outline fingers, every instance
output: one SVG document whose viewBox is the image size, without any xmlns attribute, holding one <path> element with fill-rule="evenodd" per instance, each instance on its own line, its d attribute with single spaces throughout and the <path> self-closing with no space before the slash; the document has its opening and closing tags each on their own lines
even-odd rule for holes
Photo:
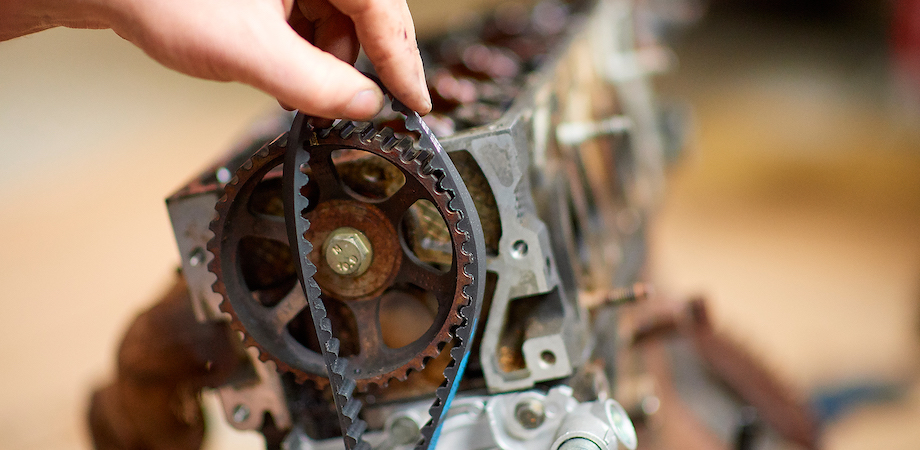
<svg viewBox="0 0 920 450">
<path fill-rule="evenodd" d="M 294 29 L 303 37 L 313 43 L 316 47 L 325 51 L 348 63 L 352 64 L 356 61 L 360 47 L 352 20 L 325 0 L 316 0 L 309 4 L 299 2 L 289 21 Z M 302 32 L 298 27 L 309 27 L 309 34 Z"/>
<path fill-rule="evenodd" d="M 276 97 L 280 103 L 296 108 L 307 114 L 328 118 L 369 119 L 378 113 L 383 105 L 383 95 L 375 83 L 361 74 L 348 63 L 311 45 L 291 28 L 286 26 L 270 28 L 263 42 L 246 47 L 243 60 L 258 61 L 257 64 L 244 65 L 242 80 Z M 347 38 L 331 39 L 331 45 L 339 55 L 348 57 Z"/>
<path fill-rule="evenodd" d="M 333 5 L 351 18 L 354 23 L 357 36 L 366 53 L 374 65 L 383 82 L 394 96 L 410 108 L 424 114 L 431 110 L 431 102 L 424 76 L 424 72 L 415 37 L 414 25 L 405 0 L 330 0 Z"/>
<path fill-rule="evenodd" d="M 382 79 L 394 96 L 411 108 L 423 113 L 430 111 L 430 101 L 425 84 L 413 26 L 405 0 L 311 0 L 311 9 L 304 9 L 294 0 L 271 1 L 228 0 L 158 0 L 141 8 L 133 2 L 124 2 L 125 10 L 111 26 L 116 32 L 137 45 L 166 66 L 193 76 L 224 81 L 234 80 L 249 84 L 277 98 L 280 103 L 319 117 L 331 118 L 370 119 L 383 107 L 383 96 L 378 86 L 351 66 L 359 50 L 356 40 L 361 42 Z M 294 17 L 289 27 L 287 17 Z M 319 48 L 309 44 L 311 38 Z"/>
</svg>

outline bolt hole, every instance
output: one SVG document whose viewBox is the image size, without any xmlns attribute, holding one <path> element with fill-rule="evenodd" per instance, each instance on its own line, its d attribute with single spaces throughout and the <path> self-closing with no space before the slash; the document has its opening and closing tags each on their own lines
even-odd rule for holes
<svg viewBox="0 0 920 450">
<path fill-rule="evenodd" d="M 517 240 L 519 241 L 514 242 L 512 246 L 511 253 L 512 257 L 516 259 L 520 259 L 526 256 L 528 252 L 528 246 L 526 242 L 522 240 Z"/>
<path fill-rule="evenodd" d="M 417 262 L 443 274 L 448 272 L 453 262 L 453 245 L 450 232 L 437 207 L 431 201 L 424 199 L 419 199 L 409 207 L 402 219 L 399 230 L 405 254 L 417 260 Z"/>
<path fill-rule="evenodd" d="M 526 429 L 535 429 L 540 427 L 544 422 L 546 418 L 546 413 L 544 404 L 536 399 L 528 399 L 518 403 L 515 408 L 515 419 Z"/>
<path fill-rule="evenodd" d="M 203 264 L 205 260 L 205 254 L 204 249 L 200 247 L 195 247 L 197 248 L 193 249 L 189 256 L 188 263 L 193 267 L 197 267 Z"/>
<path fill-rule="evenodd" d="M 553 352 L 548 350 L 544 350 L 541 354 L 540 357 L 543 363 L 547 366 L 553 366 L 556 362 L 556 356 Z"/>
</svg>

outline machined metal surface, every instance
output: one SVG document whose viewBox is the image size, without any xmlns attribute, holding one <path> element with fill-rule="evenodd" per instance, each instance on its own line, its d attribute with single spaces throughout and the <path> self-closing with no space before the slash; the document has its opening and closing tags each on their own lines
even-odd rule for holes
<svg viewBox="0 0 920 450">
<path fill-rule="evenodd" d="M 610 399 L 579 403 L 573 396 L 572 390 L 566 386 L 559 386 L 546 392 L 532 391 L 486 396 L 459 396 L 444 420 L 440 438 L 434 450 L 471 449 L 534 450 L 572 450 L 582 448 L 608 450 L 617 450 L 619 446 L 631 450 L 636 449 L 635 430 L 619 404 Z M 368 433 L 367 440 L 376 450 L 409 450 L 405 437 L 414 437 L 420 417 L 424 415 L 424 404 L 415 403 L 394 409 L 390 414 L 390 419 L 382 430 Z M 331 450 L 342 447 L 338 440 L 314 440 L 305 436 L 301 430 L 295 429 L 285 441 L 285 450 Z M 539 405 L 544 411 L 544 419 L 538 424 L 528 421 L 521 423 L 519 413 L 521 404 Z"/>
</svg>

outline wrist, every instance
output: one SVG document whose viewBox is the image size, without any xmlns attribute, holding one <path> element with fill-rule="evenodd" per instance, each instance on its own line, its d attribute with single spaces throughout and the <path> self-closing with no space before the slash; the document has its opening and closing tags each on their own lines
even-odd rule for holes
<svg viewBox="0 0 920 450">
<path fill-rule="evenodd" d="M 0 2 L 0 41 L 5 40 L 55 27 L 62 26 L 73 28 L 109 28 L 116 11 L 111 5 L 113 0 L 7 0 Z"/>
</svg>

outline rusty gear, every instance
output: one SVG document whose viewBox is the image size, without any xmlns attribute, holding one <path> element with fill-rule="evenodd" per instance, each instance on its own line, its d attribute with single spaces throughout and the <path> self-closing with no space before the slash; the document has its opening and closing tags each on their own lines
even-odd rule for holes
<svg viewBox="0 0 920 450">
<path fill-rule="evenodd" d="M 402 152 L 412 151 L 412 141 L 407 138 L 398 139 L 389 128 L 378 132 L 370 126 L 359 130 L 353 122 L 342 122 L 333 129 L 322 130 L 311 143 L 310 172 L 314 183 L 315 205 L 307 215 L 312 224 L 305 238 L 317 244 L 317 250 L 310 255 L 318 270 L 314 277 L 324 294 L 324 301 L 343 348 L 352 340 L 352 354 L 347 356 L 357 388 L 364 390 L 371 385 L 385 386 L 390 379 L 405 380 L 409 372 L 422 369 L 452 339 L 451 330 L 463 322 L 459 309 L 469 301 L 462 289 L 470 283 L 462 269 L 469 261 L 469 254 L 460 248 L 460 240 L 454 239 L 453 259 L 447 272 L 440 272 L 421 262 L 400 238 L 400 223 L 408 208 L 420 199 L 428 200 L 437 208 L 449 229 L 455 229 L 460 215 L 449 207 L 451 196 L 438 187 L 436 176 L 424 171 L 424 160 L 401 158 Z M 306 299 L 292 272 L 284 217 L 273 211 L 254 211 L 250 200 L 258 194 L 257 185 L 276 176 L 284 160 L 287 138 L 283 135 L 257 152 L 239 168 L 216 206 L 218 215 L 211 225 L 214 235 L 207 247 L 215 256 L 208 268 L 218 276 L 212 288 L 223 296 L 221 310 L 231 315 L 231 327 L 242 334 L 244 344 L 257 348 L 263 361 L 273 361 L 279 370 L 293 373 L 299 382 L 311 380 L 323 387 L 328 381 L 325 364 L 314 335 Z M 396 349 L 389 348 L 382 340 L 379 315 L 381 296 L 396 285 L 413 285 L 433 294 L 437 299 L 437 311 L 432 326 L 414 342 Z M 406 182 L 397 192 L 380 199 L 371 199 L 356 193 L 344 185 L 332 161 L 332 152 L 340 149 L 355 149 L 381 156 L 403 173 Z M 356 277 L 339 276 L 324 263 L 320 248 L 329 233 L 343 225 L 365 232 L 374 246 L 374 259 L 366 273 Z M 247 279 L 242 270 L 246 262 L 240 252 L 242 247 L 252 247 L 251 238 L 265 239 L 255 252 L 259 259 L 284 276 L 264 274 L 265 270 L 256 268 L 256 274 Z M 302 328 L 296 338 L 291 332 L 292 321 Z"/>
</svg>

